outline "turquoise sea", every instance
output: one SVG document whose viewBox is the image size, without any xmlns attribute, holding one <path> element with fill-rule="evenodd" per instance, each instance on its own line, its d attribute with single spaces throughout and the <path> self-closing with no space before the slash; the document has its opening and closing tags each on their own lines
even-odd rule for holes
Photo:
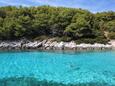
<svg viewBox="0 0 115 86">
<path fill-rule="evenodd" d="M 20 83 L 25 83 L 24 81 L 22 82 L 20 78 L 22 77 L 34 78 L 37 80 L 35 81 L 42 81 L 44 80 L 48 82 L 52 82 L 66 84 L 72 84 L 76 86 L 78 86 L 74 84 L 84 84 L 84 85 L 82 86 L 90 86 L 85 84 L 89 83 L 95 83 L 95 86 L 104 86 L 115 86 L 115 51 L 95 51 L 89 52 L 91 51 L 85 52 L 81 52 L 63 51 L 18 51 L 12 52 L 14 51 L 10 52 L 0 52 L 0 86 L 38 86 L 36 85 L 27 85 L 28 83 L 21 85 L 18 84 Z M 21 81 L 16 83 L 15 79 L 19 80 Z M 31 84 L 31 80 L 30 79 L 29 84 Z M 49 85 L 47 86 L 52 86 L 50 85 Z"/>
</svg>

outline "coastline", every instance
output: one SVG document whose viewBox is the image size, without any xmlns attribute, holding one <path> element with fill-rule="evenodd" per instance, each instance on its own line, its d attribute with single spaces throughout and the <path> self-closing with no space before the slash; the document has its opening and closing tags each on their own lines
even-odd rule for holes
<svg viewBox="0 0 115 86">
<path fill-rule="evenodd" d="M 58 42 L 51 39 L 48 40 L 38 41 L 22 40 L 12 41 L 0 41 L 0 50 L 73 50 L 77 51 L 86 50 L 110 50 L 115 49 L 115 41 L 110 41 L 109 43 L 105 44 L 101 44 L 97 43 L 93 44 L 84 44 L 86 43 L 77 44 L 73 41 L 67 42 L 62 42 L 64 41 Z"/>
</svg>

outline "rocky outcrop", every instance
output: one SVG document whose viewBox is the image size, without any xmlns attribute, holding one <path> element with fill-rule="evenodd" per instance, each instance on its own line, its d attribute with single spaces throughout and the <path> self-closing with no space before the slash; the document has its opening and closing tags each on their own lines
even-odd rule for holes
<svg viewBox="0 0 115 86">
<path fill-rule="evenodd" d="M 26 43 L 22 45 L 22 48 L 25 48 L 30 49 L 28 48 L 32 49 L 31 48 L 33 49 L 38 48 L 42 46 L 42 42 L 37 41 L 31 42 L 31 41 L 28 43 Z"/>
<path fill-rule="evenodd" d="M 19 40 L 17 41 L 1 41 L 0 44 L 0 49 L 3 50 L 3 49 L 10 50 L 12 49 L 17 50 L 32 49 L 38 49 L 53 50 L 95 50 L 100 49 L 98 50 L 108 49 L 112 49 L 113 46 L 110 44 L 105 44 L 107 45 L 103 44 L 97 44 L 99 43 L 91 44 L 87 44 L 83 43 L 81 44 L 77 44 L 73 41 L 69 42 L 59 42 L 50 40 L 36 41 L 23 40 Z"/>
<path fill-rule="evenodd" d="M 109 43 L 111 44 L 114 49 L 115 49 L 115 40 L 111 40 Z"/>
</svg>

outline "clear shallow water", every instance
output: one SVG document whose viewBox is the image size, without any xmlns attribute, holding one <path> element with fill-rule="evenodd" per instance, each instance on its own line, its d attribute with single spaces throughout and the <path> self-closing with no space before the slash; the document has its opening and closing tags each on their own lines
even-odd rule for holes
<svg viewBox="0 0 115 86">
<path fill-rule="evenodd" d="M 109 51 L 91 52 L 51 52 L 39 51 L 35 51 L 33 52 L 0 52 L 0 79 L 14 77 L 34 77 L 40 80 L 55 81 L 53 82 L 66 83 L 64 84 L 70 83 L 74 84 L 79 83 L 91 83 L 89 82 L 98 83 L 107 83 L 111 86 L 111 85 L 115 86 L 115 51 Z"/>
</svg>

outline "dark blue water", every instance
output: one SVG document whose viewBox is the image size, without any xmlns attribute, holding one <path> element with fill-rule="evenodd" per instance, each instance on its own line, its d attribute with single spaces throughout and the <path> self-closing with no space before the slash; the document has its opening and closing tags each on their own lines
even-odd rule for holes
<svg viewBox="0 0 115 86">
<path fill-rule="evenodd" d="M 62 83 L 66 83 L 64 84 L 70 83 L 74 83 L 72 84 L 79 83 L 88 83 L 92 82 L 97 83 L 95 82 L 102 83 L 107 83 L 110 85 L 111 85 L 115 86 L 115 51 L 109 51 L 83 52 L 56 52 L 48 51 L 50 52 L 42 51 L 34 51 L 30 52 L 0 52 L 0 79 L 14 77 L 34 77 L 38 79 L 39 80 L 44 80 L 57 82 Z"/>
</svg>

